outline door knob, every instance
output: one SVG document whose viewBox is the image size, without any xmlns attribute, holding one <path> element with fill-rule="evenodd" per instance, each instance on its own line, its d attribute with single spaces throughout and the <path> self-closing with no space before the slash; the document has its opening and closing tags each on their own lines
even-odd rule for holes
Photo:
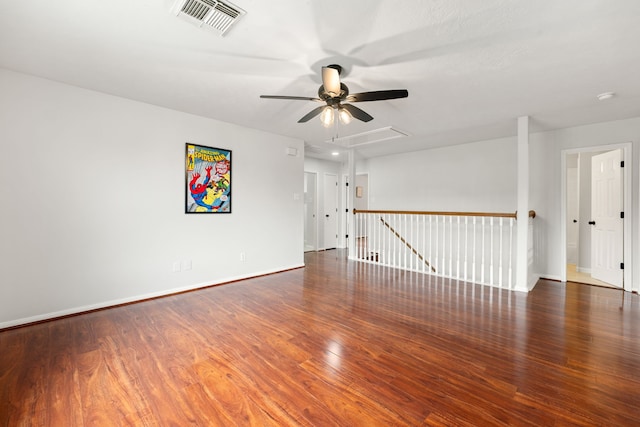
<svg viewBox="0 0 640 427">
<path fill-rule="evenodd" d="M 577 223 L 577 219 L 576 221 L 574 218 L 573 223 Z"/>
<path fill-rule="evenodd" d="M 588 224 L 591 225 L 596 225 L 596 222 L 594 221 L 589 221 Z"/>
<path fill-rule="evenodd" d="M 324 215 L 328 218 L 331 216 L 328 214 Z"/>
</svg>

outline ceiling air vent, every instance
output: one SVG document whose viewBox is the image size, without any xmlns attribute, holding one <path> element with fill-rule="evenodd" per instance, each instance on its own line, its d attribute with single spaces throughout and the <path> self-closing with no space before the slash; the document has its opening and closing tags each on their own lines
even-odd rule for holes
<svg viewBox="0 0 640 427">
<path fill-rule="evenodd" d="M 410 135 L 407 132 L 401 131 L 388 125 L 388 127 L 386 127 L 357 134 L 333 139 L 325 142 L 342 145 L 351 148 L 375 143 L 392 139 L 406 137 Z"/>
<path fill-rule="evenodd" d="M 245 14 L 245 11 L 230 3 L 213 0 L 177 0 L 175 4 L 174 9 L 178 16 L 184 17 L 197 24 L 202 27 L 209 28 L 217 31 L 220 35 L 224 35 L 230 28 L 241 16 Z"/>
</svg>

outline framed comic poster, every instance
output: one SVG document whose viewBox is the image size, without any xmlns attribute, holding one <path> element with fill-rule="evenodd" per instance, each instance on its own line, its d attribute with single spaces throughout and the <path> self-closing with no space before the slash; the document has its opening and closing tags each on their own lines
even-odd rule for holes
<svg viewBox="0 0 640 427">
<path fill-rule="evenodd" d="M 186 143 L 186 168 L 185 213 L 231 213 L 231 190 L 232 186 L 231 171 L 231 151 L 229 150 Z"/>
</svg>

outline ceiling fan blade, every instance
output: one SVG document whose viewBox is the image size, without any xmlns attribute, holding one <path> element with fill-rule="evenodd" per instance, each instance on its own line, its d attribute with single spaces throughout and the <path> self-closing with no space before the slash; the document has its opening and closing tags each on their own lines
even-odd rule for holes
<svg viewBox="0 0 640 427">
<path fill-rule="evenodd" d="M 352 102 L 363 102 L 370 101 L 387 100 L 408 97 L 408 91 L 404 89 L 400 90 L 390 90 L 374 91 L 358 93 L 347 96 L 346 100 Z"/>
<path fill-rule="evenodd" d="M 364 122 L 368 122 L 372 120 L 374 118 L 373 117 L 361 109 L 353 105 L 349 104 L 341 104 L 341 108 L 342 108 L 348 111 L 351 115 L 353 117 Z"/>
<path fill-rule="evenodd" d="M 327 106 L 325 105 L 326 106 L 321 106 L 314 109 L 301 118 L 298 122 L 299 123 L 303 123 L 308 121 L 312 118 L 320 114 Z"/>
<path fill-rule="evenodd" d="M 276 99 L 297 100 L 301 100 L 314 101 L 321 102 L 323 101 L 319 98 L 306 97 L 292 96 L 269 95 L 268 95 L 260 95 L 260 98 L 272 99 Z"/>
<path fill-rule="evenodd" d="M 322 67 L 322 79 L 325 92 L 334 98 L 340 94 L 341 88 L 339 74 L 339 70 L 335 68 L 331 67 Z"/>
</svg>

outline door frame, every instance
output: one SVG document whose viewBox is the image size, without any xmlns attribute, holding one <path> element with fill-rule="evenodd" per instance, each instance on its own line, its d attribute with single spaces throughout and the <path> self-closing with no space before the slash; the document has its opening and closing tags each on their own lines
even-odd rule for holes
<svg viewBox="0 0 640 427">
<path fill-rule="evenodd" d="M 318 251 L 319 247 L 319 234 L 318 230 L 319 224 L 319 218 L 318 211 L 319 207 L 318 190 L 319 190 L 318 183 L 318 172 L 308 171 L 304 170 L 304 175 L 306 179 L 306 174 L 315 175 L 314 201 L 314 210 L 313 214 L 315 218 L 315 223 L 313 228 L 314 238 L 314 247 L 309 251 Z M 306 252 L 306 246 L 304 241 L 303 244 L 303 252 Z M 307 223 L 303 224 L 305 230 L 306 230 Z M 307 219 L 305 214 L 304 220 L 306 223 Z M 303 200 L 303 204 L 307 201 Z M 304 239 L 304 232 L 303 234 L 303 241 Z"/>
<path fill-rule="evenodd" d="M 566 175 L 567 155 L 580 153 L 610 151 L 618 149 L 622 149 L 622 158 L 625 163 L 622 174 L 623 184 L 623 203 L 625 215 L 623 222 L 623 261 L 625 265 L 623 276 L 623 290 L 628 291 L 633 290 L 632 275 L 633 264 L 632 251 L 632 243 L 633 239 L 632 230 L 632 219 L 634 215 L 632 200 L 632 142 L 584 147 L 572 149 L 561 150 L 561 198 L 560 241 L 561 249 L 560 253 L 561 269 L 560 281 L 566 282 L 567 278 L 567 273 L 566 269 L 567 261 L 566 251 L 567 239 L 567 230 L 566 223 L 567 219 L 566 184 Z"/>
</svg>

